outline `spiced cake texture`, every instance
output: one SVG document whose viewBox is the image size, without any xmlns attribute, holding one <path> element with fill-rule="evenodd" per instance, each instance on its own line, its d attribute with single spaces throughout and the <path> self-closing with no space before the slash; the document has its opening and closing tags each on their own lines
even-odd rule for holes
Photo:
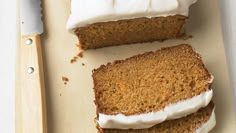
<svg viewBox="0 0 236 133">
<path fill-rule="evenodd" d="M 102 22 L 95 23 L 84 27 L 80 27 L 76 29 L 75 33 L 77 34 L 79 41 L 80 47 L 83 49 L 94 49 L 109 46 L 121 45 L 126 44 L 137 43 L 157 41 L 162 41 L 168 39 L 180 38 L 182 35 L 181 31 L 187 18 L 186 16 L 178 15 L 163 17 L 145 18 L 139 18 L 123 20 L 116 21 Z"/>
<path fill-rule="evenodd" d="M 141 129 L 131 130 L 133 129 L 128 130 L 110 129 L 101 129 L 97 124 L 98 132 L 101 133 L 195 133 L 195 131 L 204 125 L 210 118 L 212 114 L 214 109 L 214 105 L 212 101 L 207 107 L 201 109 L 195 113 L 192 114 L 185 117 L 173 120 L 169 120 L 162 123 L 156 125 L 148 129 Z"/>
<path fill-rule="evenodd" d="M 186 44 L 182 44 L 177 46 L 171 47 L 163 48 L 154 52 L 149 52 L 126 59 L 117 61 L 103 65 L 97 69 L 94 70 L 92 75 L 94 82 L 95 102 L 97 109 L 97 113 L 100 113 L 108 115 L 115 115 L 120 113 L 127 116 L 132 115 L 158 111 L 171 104 L 174 104 L 180 101 L 189 99 L 209 90 L 211 85 L 210 81 L 211 77 L 204 65 L 199 54 L 195 52 L 191 46 Z"/>
</svg>

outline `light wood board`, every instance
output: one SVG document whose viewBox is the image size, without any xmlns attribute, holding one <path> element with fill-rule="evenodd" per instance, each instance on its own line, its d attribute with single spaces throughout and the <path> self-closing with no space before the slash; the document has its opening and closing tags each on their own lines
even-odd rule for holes
<svg viewBox="0 0 236 133">
<path fill-rule="evenodd" d="M 65 27 L 70 11 L 70 0 L 43 0 L 43 13 L 45 25 L 45 31 L 42 37 L 43 56 L 44 64 L 44 71 L 46 87 L 46 94 L 48 121 L 48 133 L 96 133 L 95 123 L 94 125 L 95 110 L 93 90 L 93 85 L 91 76 L 92 70 L 107 62 L 119 59 L 124 59 L 133 55 L 150 51 L 154 51 L 162 47 L 168 46 L 172 46 L 183 43 L 189 43 L 202 55 L 204 62 L 209 70 L 215 77 L 213 85 L 214 95 L 213 99 L 216 105 L 216 114 L 217 124 L 212 133 L 236 133 L 236 125 L 235 116 L 233 108 L 233 103 L 232 90 L 230 86 L 225 58 L 224 47 L 220 25 L 220 21 L 217 0 L 200 0 L 190 8 L 190 18 L 186 26 L 186 33 L 193 35 L 193 39 L 183 40 L 169 40 L 161 43 L 159 42 L 112 47 L 95 50 L 91 50 L 84 52 L 84 57 L 80 59 L 75 63 L 71 65 L 70 60 L 78 53 L 78 49 L 74 46 L 77 42 L 77 38 L 68 32 Z M 17 96 L 17 132 L 20 133 L 20 109 L 21 104 L 19 94 L 20 90 L 16 90 Z M 67 85 L 63 85 L 62 76 L 68 77 L 69 81 Z M 81 66 L 83 62 L 86 66 Z"/>
</svg>

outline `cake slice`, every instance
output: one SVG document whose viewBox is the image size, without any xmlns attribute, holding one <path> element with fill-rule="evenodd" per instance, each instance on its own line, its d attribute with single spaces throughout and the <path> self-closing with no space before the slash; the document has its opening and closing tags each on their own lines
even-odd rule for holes
<svg viewBox="0 0 236 133">
<path fill-rule="evenodd" d="M 164 122 L 160 124 L 158 124 L 148 129 L 142 129 L 130 130 L 110 129 L 102 129 L 98 127 L 99 133 L 207 133 L 211 130 L 213 129 L 216 124 L 216 122 L 214 110 L 214 105 L 212 102 L 206 107 L 201 109 L 197 112 L 182 118 L 173 120 L 169 120 Z"/>
<path fill-rule="evenodd" d="M 163 48 L 154 52 L 149 52 L 126 59 L 117 61 L 103 65 L 97 69 L 94 70 L 92 75 L 94 83 L 95 102 L 97 109 L 97 122 L 100 127 L 104 129 L 108 128 L 121 129 L 138 129 L 149 128 L 157 124 L 167 120 L 180 118 L 193 113 L 202 108 L 208 105 L 212 98 L 213 92 L 210 88 L 213 78 L 208 72 L 203 63 L 199 54 L 195 52 L 191 46 L 186 44 L 182 44 L 177 46 L 171 47 Z"/>
<path fill-rule="evenodd" d="M 182 30 L 186 20 L 188 17 L 189 7 L 198 0 L 85 0 L 71 0 L 71 13 L 67 25 L 67 29 L 78 36 L 79 42 L 82 49 L 88 49 L 99 48 L 108 46 L 121 45 L 125 44 L 146 42 L 155 41 L 159 40 L 160 41 L 168 39 L 179 38 L 183 36 Z"/>
</svg>

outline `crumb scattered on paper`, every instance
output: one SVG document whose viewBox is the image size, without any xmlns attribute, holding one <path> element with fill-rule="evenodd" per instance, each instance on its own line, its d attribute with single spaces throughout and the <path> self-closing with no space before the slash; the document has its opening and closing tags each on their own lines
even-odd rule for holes
<svg viewBox="0 0 236 133">
<path fill-rule="evenodd" d="M 70 61 L 71 64 L 75 63 L 77 61 L 78 57 L 76 56 L 74 56 Z"/>
<path fill-rule="evenodd" d="M 85 66 L 84 62 L 83 64 L 82 62 L 82 66 Z"/>
<path fill-rule="evenodd" d="M 62 81 L 63 81 L 65 85 L 69 82 L 69 78 L 65 77 L 62 77 Z"/>
<path fill-rule="evenodd" d="M 82 51 L 78 53 L 77 56 L 78 57 L 83 58 L 83 51 Z"/>
<path fill-rule="evenodd" d="M 77 42 L 76 47 L 80 49 L 78 50 L 83 50 L 81 45 L 82 44 L 78 43 Z"/>
<path fill-rule="evenodd" d="M 83 58 L 83 51 L 80 51 L 77 55 L 73 57 L 70 61 L 71 64 L 75 63 L 78 59 L 79 58 Z"/>
</svg>

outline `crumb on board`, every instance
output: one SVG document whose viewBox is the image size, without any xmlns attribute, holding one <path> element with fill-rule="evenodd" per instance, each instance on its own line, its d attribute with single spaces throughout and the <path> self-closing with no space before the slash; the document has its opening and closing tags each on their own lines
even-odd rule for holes
<svg viewBox="0 0 236 133">
<path fill-rule="evenodd" d="M 77 56 L 78 57 L 82 58 L 83 56 L 83 51 L 82 51 L 78 53 Z"/>
<path fill-rule="evenodd" d="M 76 47 L 78 47 L 80 52 L 70 60 L 71 65 L 72 64 L 76 62 L 78 58 L 83 58 L 84 54 L 83 56 L 83 49 L 81 47 L 80 43 L 78 43 L 77 42 Z"/>
<path fill-rule="evenodd" d="M 78 50 L 83 50 L 81 45 L 82 44 L 78 43 L 77 42 L 76 47 L 80 49 Z"/>
<path fill-rule="evenodd" d="M 82 62 L 82 66 L 85 66 L 84 62 L 83 64 Z"/>
<path fill-rule="evenodd" d="M 69 82 L 69 78 L 63 76 L 62 78 L 62 82 L 63 81 L 65 85 Z"/>
<path fill-rule="evenodd" d="M 76 62 L 78 58 L 82 58 L 83 56 L 83 51 L 80 52 L 70 60 L 71 65 L 72 64 Z"/>
<path fill-rule="evenodd" d="M 76 56 L 74 56 L 70 61 L 71 64 L 77 61 L 78 57 Z"/>
</svg>

